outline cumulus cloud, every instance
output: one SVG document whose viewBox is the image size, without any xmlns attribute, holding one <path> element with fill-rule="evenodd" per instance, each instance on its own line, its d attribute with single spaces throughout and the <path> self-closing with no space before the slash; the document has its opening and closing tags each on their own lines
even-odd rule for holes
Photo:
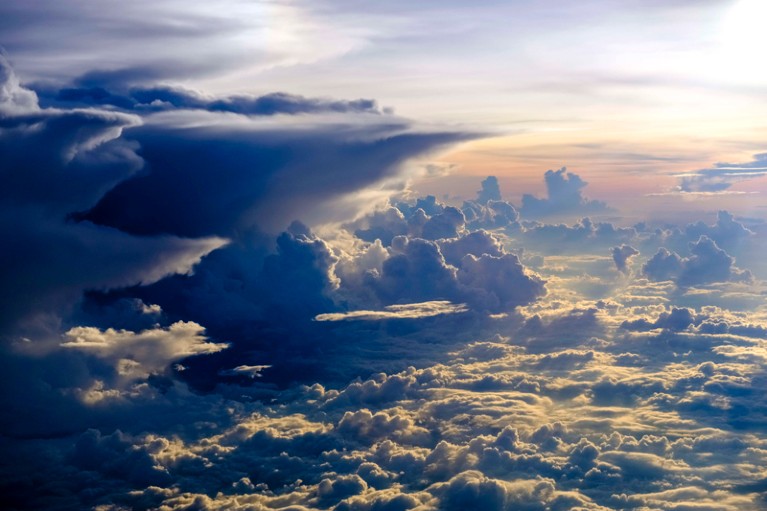
<svg viewBox="0 0 767 511">
<path fill-rule="evenodd" d="M 548 170 L 544 176 L 548 198 L 540 199 L 528 194 L 523 194 L 521 212 L 524 217 L 531 218 L 542 217 L 561 214 L 580 214 L 602 212 L 608 209 L 606 203 L 588 199 L 582 196 L 582 190 L 588 183 L 584 181 L 576 174 L 569 172 L 564 167 L 556 171 Z"/>
<path fill-rule="evenodd" d="M 639 254 L 639 251 L 632 246 L 624 244 L 618 247 L 611 248 L 612 257 L 618 271 L 624 273 L 628 273 L 627 261 L 631 258 Z"/>
<path fill-rule="evenodd" d="M 712 226 L 701 221 L 687 225 L 684 230 L 685 235 L 693 240 L 697 240 L 701 236 L 706 236 L 713 240 L 721 247 L 728 249 L 736 248 L 753 237 L 755 233 L 740 222 L 737 221 L 732 214 L 726 211 L 719 211 L 717 214 L 717 220 Z"/>
<path fill-rule="evenodd" d="M 368 284 L 385 304 L 402 300 L 421 301 L 439 299 L 445 299 L 455 302 L 465 302 L 471 307 L 494 312 L 500 312 L 529 303 L 546 293 L 543 280 L 527 272 L 515 254 L 493 255 L 486 253 L 476 256 L 471 253 L 471 247 L 476 241 L 472 239 L 463 244 L 467 252 L 456 267 L 447 263 L 437 244 L 424 239 L 401 236 L 393 239 L 391 256 L 383 262 L 381 272 L 369 273 Z"/>
<path fill-rule="evenodd" d="M 37 97 L 34 92 L 21 86 L 18 78 L 13 71 L 4 52 L 0 52 L 0 113 L 4 116 L 34 112 L 39 110 Z"/>
<path fill-rule="evenodd" d="M 118 369 L 121 374 L 132 375 L 139 373 L 149 374 L 163 370 L 172 362 L 196 355 L 214 353 L 227 348 L 227 344 L 209 342 L 204 335 L 204 328 L 193 322 L 176 322 L 166 329 L 159 328 L 137 332 L 110 329 L 102 330 L 92 327 L 76 327 L 69 330 L 64 334 L 65 340 L 60 344 L 63 348 L 81 350 L 98 358 L 105 360 Z"/>
<path fill-rule="evenodd" d="M 653 281 L 671 280 L 680 286 L 689 286 L 728 281 L 750 281 L 754 277 L 746 270 L 740 270 L 734 266 L 734 258 L 718 247 L 716 243 L 706 236 L 701 236 L 698 241 L 689 244 L 690 256 L 684 258 L 676 253 L 662 248 L 642 266 L 642 273 Z"/>
<path fill-rule="evenodd" d="M 496 176 L 489 176 L 481 182 L 481 189 L 477 193 L 477 197 L 476 202 L 483 204 L 493 201 L 502 201 L 498 180 Z"/>
</svg>

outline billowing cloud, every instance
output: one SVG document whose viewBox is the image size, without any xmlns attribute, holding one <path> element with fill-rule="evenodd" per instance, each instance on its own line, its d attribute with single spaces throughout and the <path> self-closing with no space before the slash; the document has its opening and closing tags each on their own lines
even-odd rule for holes
<svg viewBox="0 0 767 511">
<path fill-rule="evenodd" d="M 642 273 L 654 281 L 671 280 L 681 286 L 691 286 L 732 280 L 737 281 L 749 281 L 753 278 L 750 272 L 736 268 L 734 264 L 734 258 L 718 247 L 716 243 L 706 236 L 701 236 L 698 241 L 689 244 L 690 257 L 682 257 L 675 253 L 662 248 L 642 266 Z"/>
<path fill-rule="evenodd" d="M 255 226 L 272 230 L 282 228 L 297 217 L 314 217 L 317 222 L 339 220 L 329 202 L 396 174 L 404 161 L 469 136 L 461 133 L 418 133 L 407 122 L 394 119 L 339 119 L 333 122 L 302 123 L 298 126 L 282 120 L 260 122 L 220 113 L 187 112 L 177 116 L 161 115 L 151 117 L 152 121 L 130 132 L 139 143 L 149 171 L 125 181 L 111 190 L 92 209 L 79 217 L 137 234 L 169 233 L 186 236 L 217 235 L 233 236 L 235 232 Z"/>
<path fill-rule="evenodd" d="M 486 204 L 491 201 L 502 201 L 498 180 L 496 176 L 489 176 L 481 182 L 481 189 L 477 193 L 477 197 L 476 201 L 480 204 Z"/>
<path fill-rule="evenodd" d="M 11 249 L 0 252 L 0 278 L 2 285 L 0 300 L 0 332 L 37 312 L 51 313 L 70 305 L 85 290 L 154 282 L 169 274 L 188 272 L 201 257 L 226 243 L 222 238 L 210 237 L 191 240 L 170 236 L 143 238 L 86 222 L 73 222 L 66 217 L 76 210 L 90 207 L 112 186 L 141 169 L 141 159 L 135 154 L 135 146 L 119 138 L 123 130 L 141 124 L 135 116 L 96 110 L 61 110 L 39 109 L 33 93 L 21 87 L 5 57 L 0 56 L 0 126 L 0 154 L 3 160 L 0 176 L 4 184 L 0 193 L 0 236 Z"/>
<path fill-rule="evenodd" d="M 228 345 L 208 342 L 200 325 L 190 322 L 176 322 L 167 329 L 153 329 L 135 333 L 130 331 L 109 329 L 103 330 L 92 327 L 76 327 L 69 330 L 64 334 L 65 338 L 61 344 L 63 348 L 80 350 L 107 361 L 123 375 L 144 374 L 144 376 L 164 370 L 172 362 L 196 355 L 214 353 L 225 349 Z"/>
<path fill-rule="evenodd" d="M 500 312 L 529 303 L 545 293 L 544 282 L 536 276 L 528 274 L 515 254 L 491 255 L 486 253 L 476 256 L 471 253 L 471 243 L 465 243 L 468 252 L 456 267 L 448 265 L 437 244 L 424 239 L 400 237 L 394 238 L 392 245 L 392 256 L 384 262 L 380 273 L 371 273 L 368 282 L 382 301 L 388 303 L 404 300 L 412 301 L 442 299 L 466 303 L 479 309 Z"/>
<path fill-rule="evenodd" d="M 548 198 L 540 199 L 528 194 L 523 195 L 521 211 L 522 215 L 527 218 L 534 218 L 555 215 L 563 215 L 584 214 L 607 211 L 607 206 L 604 202 L 588 199 L 582 196 L 582 190 L 588 183 L 584 181 L 576 174 L 569 172 L 564 167 L 556 171 L 548 170 L 544 176 Z"/>
</svg>

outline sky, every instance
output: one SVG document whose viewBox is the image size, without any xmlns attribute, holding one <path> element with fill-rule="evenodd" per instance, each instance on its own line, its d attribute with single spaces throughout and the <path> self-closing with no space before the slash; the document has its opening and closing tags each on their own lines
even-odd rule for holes
<svg viewBox="0 0 767 511">
<path fill-rule="evenodd" d="M 645 0 L 420 2 L 108 0 L 0 2 L 0 300 L 0 508 L 14 510 L 276 510 L 393 511 L 510 510 L 756 511 L 767 507 L 767 311 L 765 307 L 767 230 L 767 104 L 764 100 L 767 5 L 757 0 Z"/>
</svg>

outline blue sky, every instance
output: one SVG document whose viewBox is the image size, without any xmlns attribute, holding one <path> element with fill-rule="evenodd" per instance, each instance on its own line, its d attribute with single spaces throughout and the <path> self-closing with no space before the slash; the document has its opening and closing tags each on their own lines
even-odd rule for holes
<svg viewBox="0 0 767 511">
<path fill-rule="evenodd" d="M 764 25 L 767 9 L 757 0 L 533 2 L 206 2 L 77 0 L 0 4 L 0 292 L 0 487 L 4 508 L 112 511 L 131 509 L 370 510 L 761 510 L 767 498 L 764 365 L 767 357 L 765 178 Z"/>
</svg>

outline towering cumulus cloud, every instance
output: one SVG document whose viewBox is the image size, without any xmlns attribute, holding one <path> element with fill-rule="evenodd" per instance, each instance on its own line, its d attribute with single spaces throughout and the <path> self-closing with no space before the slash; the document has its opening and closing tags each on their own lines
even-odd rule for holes
<svg viewBox="0 0 767 511">
<path fill-rule="evenodd" d="M 607 207 L 604 202 L 592 200 L 583 197 L 581 191 L 587 184 L 579 175 L 569 172 L 564 167 L 556 171 L 548 170 L 544 176 L 548 198 L 540 199 L 526 193 L 522 198 L 522 214 L 527 217 L 535 218 L 555 215 L 582 214 L 604 211 Z"/>
</svg>

